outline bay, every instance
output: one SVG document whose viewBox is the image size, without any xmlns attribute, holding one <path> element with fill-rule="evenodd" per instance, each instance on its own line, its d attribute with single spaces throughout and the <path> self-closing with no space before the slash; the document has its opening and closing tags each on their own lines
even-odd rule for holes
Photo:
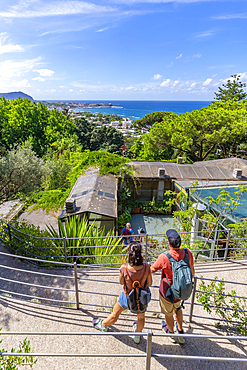
<svg viewBox="0 0 247 370">
<path fill-rule="evenodd" d="M 107 114 L 111 114 L 118 115 L 125 118 L 129 118 L 131 120 L 136 120 L 141 118 L 150 113 L 160 111 L 164 111 L 173 112 L 177 114 L 183 114 L 194 110 L 198 110 L 202 108 L 207 106 L 213 102 L 209 101 L 137 101 L 131 100 L 133 101 L 107 100 L 79 100 L 74 100 L 73 102 L 101 103 L 107 104 L 111 103 L 113 107 L 94 108 L 86 109 L 77 109 L 74 111 L 82 111 L 96 113 Z"/>
</svg>

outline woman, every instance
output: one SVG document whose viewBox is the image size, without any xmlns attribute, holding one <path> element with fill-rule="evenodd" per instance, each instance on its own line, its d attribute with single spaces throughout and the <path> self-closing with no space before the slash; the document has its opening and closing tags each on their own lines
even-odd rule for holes
<svg viewBox="0 0 247 370">
<path fill-rule="evenodd" d="M 142 250 L 141 244 L 137 241 L 132 241 L 129 246 L 128 251 L 128 261 L 127 265 L 123 264 L 120 268 L 119 279 L 120 284 L 123 285 L 123 291 L 118 298 L 118 302 L 114 306 L 113 311 L 107 318 L 103 320 L 98 318 L 93 319 L 93 325 L 95 328 L 104 332 L 108 331 L 108 326 L 114 324 L 118 319 L 120 315 L 124 310 L 128 309 L 127 296 L 132 290 L 132 281 L 139 281 L 141 284 L 140 288 L 150 291 L 148 287 L 152 285 L 152 277 L 150 269 L 150 265 L 147 263 L 143 263 Z M 145 322 L 145 312 L 137 314 L 137 320 L 133 324 L 133 328 L 134 332 L 142 332 Z M 135 336 L 133 341 L 137 344 L 141 343 L 140 342 L 140 336 Z"/>
</svg>

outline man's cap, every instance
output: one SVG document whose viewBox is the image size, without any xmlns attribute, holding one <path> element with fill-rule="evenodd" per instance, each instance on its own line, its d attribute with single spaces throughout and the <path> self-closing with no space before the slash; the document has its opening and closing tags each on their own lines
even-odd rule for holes
<svg viewBox="0 0 247 370">
<path fill-rule="evenodd" d="M 178 233 L 175 229 L 170 229 L 166 231 L 166 235 L 168 239 L 169 239 L 169 238 L 180 239 L 180 235 Z"/>
</svg>

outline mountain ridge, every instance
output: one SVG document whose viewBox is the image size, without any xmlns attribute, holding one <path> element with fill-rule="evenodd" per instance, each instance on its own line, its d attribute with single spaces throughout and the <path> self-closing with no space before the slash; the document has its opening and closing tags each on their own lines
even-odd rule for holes
<svg viewBox="0 0 247 370">
<path fill-rule="evenodd" d="M 31 96 L 20 91 L 16 92 L 2 93 L 0 93 L 0 97 L 3 97 L 8 100 L 14 100 L 18 98 L 19 97 L 23 99 L 28 99 L 32 101 L 34 101 L 34 100 Z"/>
</svg>

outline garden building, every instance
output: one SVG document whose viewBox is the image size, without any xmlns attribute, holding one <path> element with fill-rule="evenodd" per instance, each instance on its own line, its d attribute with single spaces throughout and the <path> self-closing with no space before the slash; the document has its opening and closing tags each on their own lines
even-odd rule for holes
<svg viewBox="0 0 247 370">
<path fill-rule="evenodd" d="M 79 176 L 72 190 L 58 219 L 64 222 L 69 217 L 76 217 L 77 220 L 86 217 L 89 223 L 95 222 L 95 225 L 99 227 L 104 228 L 106 232 L 113 229 L 116 229 L 117 215 L 117 180 L 114 175 L 109 174 L 105 175 L 100 175 L 98 169 L 91 169 L 84 174 Z"/>
<path fill-rule="evenodd" d="M 128 179 L 128 186 L 130 189 L 132 194 L 132 198 L 136 200 L 147 201 L 154 200 L 163 200 L 164 192 L 167 190 L 172 190 L 179 191 L 184 188 L 178 184 L 182 181 L 186 181 L 191 183 L 197 181 L 206 181 L 204 182 L 213 181 L 239 181 L 239 178 L 235 176 L 234 169 L 242 168 L 245 164 L 243 164 L 241 168 L 238 163 L 233 164 L 233 169 L 229 168 L 229 163 L 225 163 L 223 159 L 218 161 L 211 161 L 192 164 L 172 163 L 160 161 L 137 161 L 129 163 L 135 167 L 135 175 L 139 178 L 140 182 L 137 189 L 135 188 L 134 183 L 131 179 Z M 247 180 L 244 176 L 242 172 L 241 178 Z M 247 160 L 246 162 L 246 177 L 247 175 Z"/>
</svg>

